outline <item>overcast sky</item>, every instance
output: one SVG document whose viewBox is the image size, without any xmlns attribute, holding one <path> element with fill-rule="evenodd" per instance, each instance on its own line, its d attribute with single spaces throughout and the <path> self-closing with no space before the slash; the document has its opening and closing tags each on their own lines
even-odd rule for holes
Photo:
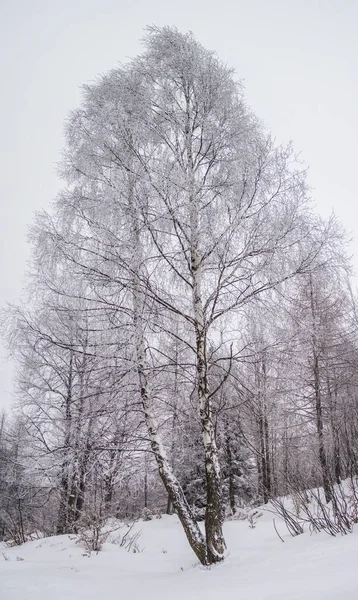
<svg viewBox="0 0 358 600">
<path fill-rule="evenodd" d="M 26 236 L 35 211 L 47 207 L 61 185 L 54 171 L 63 145 L 63 124 L 69 111 L 80 103 L 79 86 L 140 52 L 140 41 L 146 24 L 173 25 L 184 31 L 191 30 L 202 44 L 213 50 L 234 69 L 245 85 L 248 103 L 281 143 L 293 140 L 295 148 L 309 167 L 309 181 L 318 211 L 326 216 L 333 210 L 353 236 L 351 251 L 355 255 L 353 262 L 358 272 L 358 213 L 356 197 L 356 179 L 358 152 L 358 83 L 357 68 L 358 46 L 358 0 L 147 0 L 0 0 L 0 56 L 2 89 L 0 96 L 1 169 L 0 188 L 0 304 L 19 301 L 29 253 Z M 11 395 L 11 364 L 4 362 L 5 350 L 0 350 L 0 406 L 9 406 Z"/>
</svg>

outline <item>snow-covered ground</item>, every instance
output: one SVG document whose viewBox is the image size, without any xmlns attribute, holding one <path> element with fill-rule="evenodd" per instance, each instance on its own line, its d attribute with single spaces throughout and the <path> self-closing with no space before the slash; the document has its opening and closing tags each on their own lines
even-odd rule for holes
<svg viewBox="0 0 358 600">
<path fill-rule="evenodd" d="M 100 553 L 87 556 L 85 550 L 75 540 L 75 536 L 60 536 L 31 541 L 20 547 L 8 548 L 0 544 L 0 600 L 7 600 L 223 600 L 358 600 L 358 527 L 352 535 L 333 538 L 324 533 L 311 535 L 307 533 L 294 538 L 288 534 L 283 523 L 275 522 L 285 542 L 280 541 L 273 528 L 272 515 L 266 514 L 257 521 L 256 529 L 250 529 L 247 521 L 233 521 L 225 523 L 225 533 L 228 545 L 228 555 L 224 563 L 205 570 L 199 566 L 187 543 L 177 518 L 168 516 L 136 524 L 142 533 L 138 541 L 141 553 L 130 553 L 113 543 L 106 543 Z"/>
</svg>

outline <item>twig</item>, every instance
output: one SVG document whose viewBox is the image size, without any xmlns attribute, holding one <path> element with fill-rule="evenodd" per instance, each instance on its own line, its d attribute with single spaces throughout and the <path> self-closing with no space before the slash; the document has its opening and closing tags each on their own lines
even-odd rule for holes
<svg viewBox="0 0 358 600">
<path fill-rule="evenodd" d="M 275 519 L 273 519 L 273 523 L 275 531 L 278 536 L 283 543 L 284 543 L 284 539 L 281 536 L 278 531 L 275 523 Z"/>
</svg>

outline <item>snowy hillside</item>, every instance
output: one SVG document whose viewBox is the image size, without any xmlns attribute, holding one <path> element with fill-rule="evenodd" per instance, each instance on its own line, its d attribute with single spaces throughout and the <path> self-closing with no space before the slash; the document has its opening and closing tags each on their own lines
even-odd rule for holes
<svg viewBox="0 0 358 600">
<path fill-rule="evenodd" d="M 356 600 L 358 596 L 357 560 L 358 556 L 358 530 L 351 535 L 333 538 L 324 533 L 312 535 L 307 533 L 294 538 L 288 535 L 283 523 L 276 523 L 285 542 L 280 541 L 273 528 L 272 515 L 267 514 L 259 519 L 255 528 L 251 530 L 247 521 L 233 521 L 225 523 L 225 533 L 228 544 L 228 555 L 224 563 L 205 570 L 196 563 L 176 516 L 138 523 L 136 527 L 142 532 L 138 542 L 141 553 L 129 553 L 114 543 L 106 543 L 101 553 L 89 555 L 76 541 L 76 536 L 63 535 L 29 542 L 20 547 L 7 548 L 4 544 L 0 545 L 0 595 L 1 600 L 123 600 L 215 600 Z"/>
</svg>

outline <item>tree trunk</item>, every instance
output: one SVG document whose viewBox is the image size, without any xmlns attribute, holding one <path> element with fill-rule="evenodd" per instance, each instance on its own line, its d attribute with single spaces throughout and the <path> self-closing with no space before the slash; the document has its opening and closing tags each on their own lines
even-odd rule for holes
<svg viewBox="0 0 358 600">
<path fill-rule="evenodd" d="M 338 392 L 336 380 L 334 383 L 334 391 L 332 394 L 331 383 L 329 377 L 327 377 L 327 385 L 328 393 L 330 401 L 330 418 L 333 441 L 333 455 L 334 471 L 335 479 L 336 483 L 340 484 L 343 477 L 342 470 L 340 447 L 338 426 L 337 401 Z M 335 371 L 333 371 L 333 375 L 335 378 Z"/>
<path fill-rule="evenodd" d="M 233 469 L 234 471 L 233 463 L 231 447 L 231 437 L 229 431 L 228 423 L 226 423 L 225 432 L 226 450 L 228 470 L 229 482 L 228 497 L 229 495 L 229 503 L 232 515 L 235 515 L 236 511 L 235 493 L 234 482 L 234 476 Z"/>
<path fill-rule="evenodd" d="M 268 492 L 267 467 L 267 455 L 265 447 L 265 439 L 264 420 L 260 405 L 258 418 L 259 424 L 259 433 L 260 455 L 259 459 L 260 463 L 259 475 L 260 475 L 259 481 L 260 493 L 262 497 L 264 505 L 268 502 L 269 497 Z"/>
<path fill-rule="evenodd" d="M 160 476 L 165 487 L 171 502 L 181 522 L 190 545 L 196 555 L 202 564 L 209 564 L 205 541 L 197 524 L 193 514 L 188 504 L 183 491 L 169 464 L 159 435 L 157 422 L 152 409 L 150 395 L 148 389 L 148 383 L 144 365 L 144 354 L 143 343 L 139 342 L 137 346 L 137 365 L 142 405 L 149 436 L 152 451 L 155 457 L 158 467 Z"/>
<path fill-rule="evenodd" d="M 265 383 L 263 380 L 265 376 L 265 370 L 263 369 L 262 374 L 259 370 L 260 364 L 257 368 L 256 387 L 257 385 L 258 400 L 257 404 L 258 408 L 257 416 L 259 440 L 259 460 L 260 464 L 259 473 L 259 490 L 265 505 L 268 501 L 271 494 L 271 475 L 269 433 L 265 395 Z"/>
<path fill-rule="evenodd" d="M 328 464 L 324 444 L 324 432 L 322 408 L 321 387 L 320 369 L 317 345 L 317 340 L 316 331 L 317 327 L 316 322 L 316 314 L 312 279 L 310 276 L 310 293 L 311 309 L 313 324 L 312 340 L 314 389 L 316 426 L 318 441 L 318 449 L 319 461 L 321 470 L 323 487 L 327 504 L 332 498 L 332 493 L 330 479 Z"/>
<path fill-rule="evenodd" d="M 65 428 L 64 451 L 64 457 L 61 470 L 60 491 L 60 499 L 58 519 L 56 529 L 57 536 L 67 532 L 69 524 L 69 510 L 70 488 L 69 480 L 70 478 L 70 451 L 72 422 L 72 392 L 73 370 L 73 352 L 71 349 L 70 356 L 69 371 L 67 387 L 67 392 L 65 410 Z"/>
<path fill-rule="evenodd" d="M 315 400 L 316 420 L 316 424 L 318 440 L 318 446 L 319 458 L 321 469 L 323 487 L 327 504 L 331 501 L 332 497 L 329 472 L 326 454 L 324 444 L 324 435 L 322 411 L 322 407 L 320 385 L 320 379 L 318 358 L 315 353 L 314 360 L 314 378 Z"/>
<path fill-rule="evenodd" d="M 208 366 L 206 350 L 206 327 L 202 295 L 202 260 L 199 249 L 200 229 L 198 204 L 199 200 L 196 194 L 194 172 L 194 167 L 192 151 L 192 127 L 189 95 L 186 95 L 187 112 L 186 135 L 187 170 L 189 190 L 190 218 L 191 237 L 190 242 L 190 259 L 192 283 L 192 301 L 194 317 L 194 325 L 196 341 L 196 361 L 199 410 L 202 432 L 205 460 L 206 490 L 206 504 L 205 525 L 207 552 L 209 564 L 223 560 L 226 546 L 222 528 L 223 523 L 222 504 L 221 477 L 213 420 L 211 399 L 209 391 L 208 378 Z"/>
<path fill-rule="evenodd" d="M 189 543 L 195 554 L 203 565 L 210 564 L 205 541 L 184 494 L 183 490 L 170 465 L 165 452 L 158 429 L 158 424 L 154 413 L 146 368 L 145 343 L 143 325 L 144 306 L 143 302 L 139 276 L 141 268 L 141 250 L 138 215 L 133 200 L 133 190 L 131 189 L 129 194 L 131 203 L 132 217 L 133 252 L 134 260 L 133 269 L 134 273 L 133 286 L 133 321 L 135 334 L 136 356 L 136 363 L 142 408 L 148 432 L 151 448 L 158 466 L 159 474 L 174 508 L 180 520 Z"/>
<path fill-rule="evenodd" d="M 192 255 L 191 259 L 193 280 L 193 304 L 195 320 L 196 338 L 196 349 L 199 409 L 202 431 L 205 460 L 206 488 L 206 503 L 205 526 L 207 551 L 209 564 L 223 560 L 226 546 L 222 529 L 223 520 L 222 507 L 221 477 L 214 429 L 211 400 L 209 393 L 207 371 L 206 340 L 205 326 L 200 287 L 200 262 L 194 245 L 192 249 Z"/>
</svg>

